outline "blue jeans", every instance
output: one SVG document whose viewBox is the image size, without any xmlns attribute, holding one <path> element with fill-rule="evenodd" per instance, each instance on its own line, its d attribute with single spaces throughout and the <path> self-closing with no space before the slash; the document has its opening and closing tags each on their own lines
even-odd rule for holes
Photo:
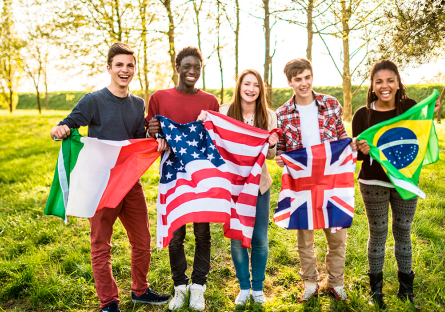
<svg viewBox="0 0 445 312">
<path fill-rule="evenodd" d="M 251 257 L 252 279 L 252 287 L 253 291 L 259 291 L 263 290 L 263 282 L 265 278 L 265 272 L 268 256 L 269 247 L 268 242 L 268 229 L 269 221 L 270 199 L 270 188 L 262 195 L 259 194 L 256 206 L 256 213 L 255 222 L 251 244 Z M 242 290 L 251 288 L 249 265 L 249 256 L 248 249 L 241 246 L 241 241 L 232 239 L 231 242 L 231 252 L 236 272 L 236 276 L 238 279 Z"/>
</svg>

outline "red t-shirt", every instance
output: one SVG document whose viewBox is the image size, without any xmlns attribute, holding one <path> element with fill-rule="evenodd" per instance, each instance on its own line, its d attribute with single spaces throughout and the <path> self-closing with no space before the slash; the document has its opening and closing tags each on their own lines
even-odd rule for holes
<svg viewBox="0 0 445 312">
<path fill-rule="evenodd" d="M 157 115 L 162 115 L 178 123 L 183 124 L 191 122 L 196 120 L 202 110 L 209 110 L 219 112 L 219 104 L 217 98 L 213 95 L 200 90 L 194 94 L 186 94 L 179 91 L 174 87 L 169 89 L 155 91 L 149 101 L 148 114 L 146 118 L 146 127 L 150 119 Z"/>
</svg>

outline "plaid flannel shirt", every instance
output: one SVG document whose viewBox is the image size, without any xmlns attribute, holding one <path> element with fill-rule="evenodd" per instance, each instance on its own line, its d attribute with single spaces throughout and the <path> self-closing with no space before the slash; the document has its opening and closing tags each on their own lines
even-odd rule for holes
<svg viewBox="0 0 445 312">
<path fill-rule="evenodd" d="M 318 119 L 321 142 L 334 141 L 348 137 L 342 119 L 342 107 L 336 98 L 331 96 L 317 93 L 313 91 L 314 96 L 318 107 Z M 303 144 L 301 134 L 300 116 L 295 104 L 295 96 L 294 96 L 280 107 L 276 111 L 278 122 L 277 126 L 283 130 L 283 134 L 277 144 L 277 152 L 286 152 L 301 148 L 303 148 Z"/>
</svg>

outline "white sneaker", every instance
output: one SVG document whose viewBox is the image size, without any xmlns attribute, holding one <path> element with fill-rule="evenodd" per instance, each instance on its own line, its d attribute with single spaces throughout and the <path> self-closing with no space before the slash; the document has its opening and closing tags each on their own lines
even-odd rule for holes
<svg viewBox="0 0 445 312">
<path fill-rule="evenodd" d="M 317 297 L 318 296 L 318 292 L 319 286 L 317 282 L 313 282 L 305 281 L 304 283 L 305 289 L 304 287 L 304 291 L 300 298 L 298 302 L 301 303 L 307 301 L 313 297 Z"/>
<path fill-rule="evenodd" d="M 263 304 L 267 302 L 267 300 L 262 290 L 260 291 L 252 291 L 252 296 L 254 300 L 255 303 L 258 303 Z"/>
<path fill-rule="evenodd" d="M 250 289 L 241 289 L 238 295 L 235 300 L 235 305 L 245 305 L 246 303 L 250 298 L 251 292 L 250 294 Z"/>
<path fill-rule="evenodd" d="M 168 307 L 170 311 L 171 310 L 179 309 L 184 303 L 187 295 L 187 286 L 185 285 L 174 286 L 175 290 L 175 294 L 173 298 L 170 302 Z"/>
<path fill-rule="evenodd" d="M 190 294 L 190 302 L 189 306 L 193 309 L 199 311 L 204 311 L 205 307 L 204 293 L 206 289 L 206 285 L 202 285 L 196 284 L 193 283 L 189 288 Z"/>
<path fill-rule="evenodd" d="M 332 287 L 334 288 L 329 287 L 328 290 L 334 298 L 338 301 L 347 301 L 348 299 L 348 297 L 345 291 L 345 290 L 344 286 L 338 286 L 336 287 Z"/>
</svg>

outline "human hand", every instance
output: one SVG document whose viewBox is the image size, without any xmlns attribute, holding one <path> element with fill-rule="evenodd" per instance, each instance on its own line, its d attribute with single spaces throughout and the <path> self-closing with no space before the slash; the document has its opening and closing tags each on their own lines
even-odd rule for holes
<svg viewBox="0 0 445 312">
<path fill-rule="evenodd" d="M 275 160 L 278 166 L 283 167 L 284 167 L 285 164 L 281 156 L 277 156 L 276 155 Z"/>
<path fill-rule="evenodd" d="M 155 118 L 154 118 L 149 121 L 148 132 L 149 136 L 153 137 L 154 139 L 156 136 L 156 134 L 161 132 L 161 126 L 159 120 Z"/>
<path fill-rule="evenodd" d="M 438 112 L 441 106 L 440 98 L 437 98 L 436 101 L 434 112 L 434 113 Z"/>
<path fill-rule="evenodd" d="M 197 121 L 205 121 L 205 120 L 207 117 L 207 112 L 203 110 L 201 110 L 201 112 L 197 119 Z"/>
<path fill-rule="evenodd" d="M 157 138 L 158 145 L 158 149 L 156 150 L 160 153 L 169 149 L 170 148 L 168 142 L 164 139 L 160 139 L 162 138 L 158 139 Z"/>
<path fill-rule="evenodd" d="M 370 148 L 366 140 L 359 140 L 361 141 L 356 141 L 358 150 L 360 150 L 364 155 L 368 155 L 370 150 Z"/>
<path fill-rule="evenodd" d="M 351 142 L 350 145 L 350 146 L 355 153 L 357 150 L 357 141 L 356 137 L 354 137 Z"/>
<path fill-rule="evenodd" d="M 70 134 L 70 128 L 66 125 L 62 125 L 58 126 L 54 126 L 51 130 L 50 132 L 51 138 L 54 140 L 56 138 L 60 140 L 67 138 Z"/>
<path fill-rule="evenodd" d="M 275 132 L 273 133 L 272 133 L 269 137 L 268 141 L 270 146 L 272 146 L 276 145 L 279 139 L 279 135 Z"/>
</svg>

